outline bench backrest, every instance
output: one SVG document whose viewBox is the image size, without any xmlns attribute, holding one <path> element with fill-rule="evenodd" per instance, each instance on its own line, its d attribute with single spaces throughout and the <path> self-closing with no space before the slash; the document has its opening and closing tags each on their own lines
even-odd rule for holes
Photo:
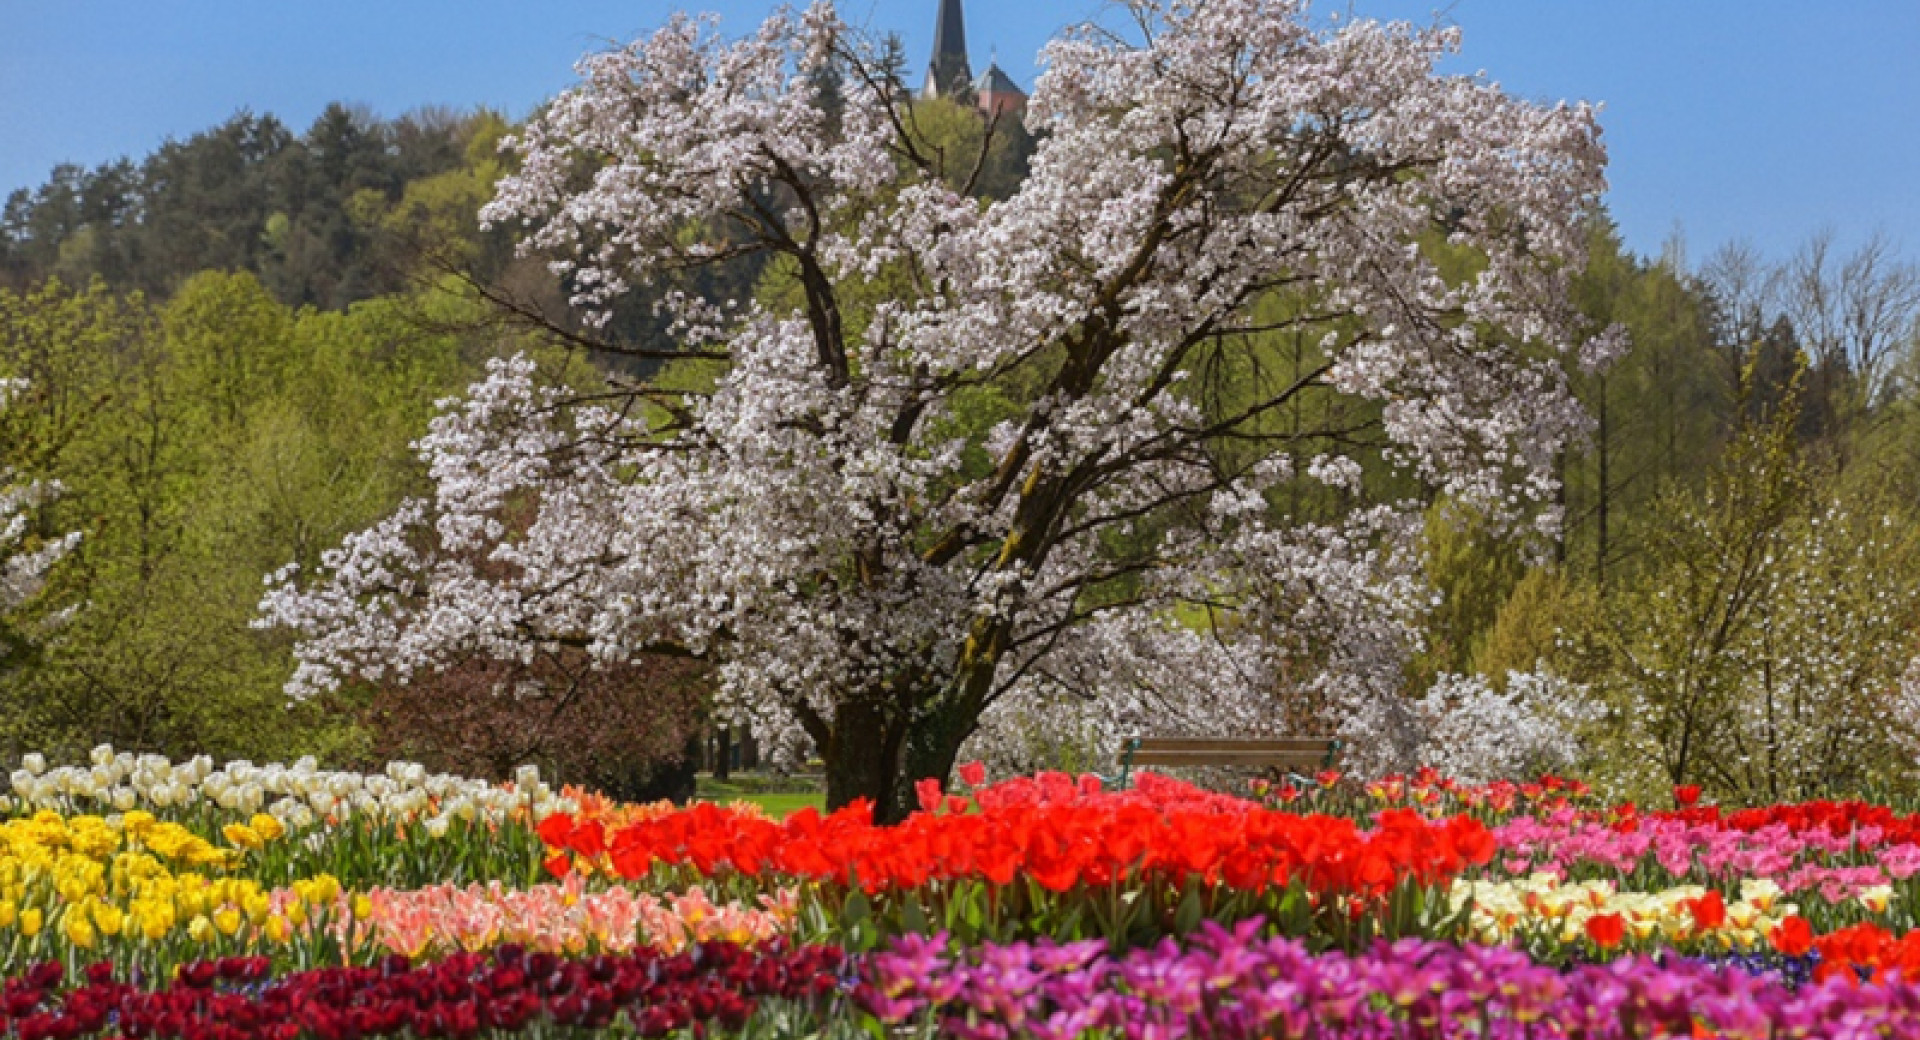
<svg viewBox="0 0 1920 1040">
<path fill-rule="evenodd" d="M 1341 743 L 1333 737 L 1299 737 L 1243 740 L 1225 739 L 1141 737 L 1135 742 L 1130 764 L 1169 767 L 1196 766 L 1248 766 L 1288 769 L 1322 769 L 1331 767 Z"/>
</svg>

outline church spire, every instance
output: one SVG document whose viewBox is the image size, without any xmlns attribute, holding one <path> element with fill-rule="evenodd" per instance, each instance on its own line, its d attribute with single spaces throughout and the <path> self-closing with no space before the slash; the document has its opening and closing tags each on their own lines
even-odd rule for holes
<svg viewBox="0 0 1920 1040">
<path fill-rule="evenodd" d="M 967 51 L 962 0 L 941 0 L 934 40 L 934 48 L 923 93 L 927 97 L 948 96 L 964 84 L 970 84 L 973 78 Z"/>
</svg>

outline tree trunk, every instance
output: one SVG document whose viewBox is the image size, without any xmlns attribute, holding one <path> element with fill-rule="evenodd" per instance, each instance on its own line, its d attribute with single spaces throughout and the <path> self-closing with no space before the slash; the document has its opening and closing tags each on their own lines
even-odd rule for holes
<svg viewBox="0 0 1920 1040">
<path fill-rule="evenodd" d="M 1598 475 L 1597 530 L 1595 568 L 1596 584 L 1603 593 L 1606 589 L 1608 557 L 1611 549 L 1610 530 L 1611 482 L 1611 426 L 1609 418 L 1607 381 L 1603 373 L 1599 378 L 1599 391 L 1596 410 Z"/>
<path fill-rule="evenodd" d="M 717 729 L 715 754 L 711 769 L 714 780 L 726 782 L 730 777 L 733 753 L 732 731 L 730 727 L 722 726 Z"/>
<path fill-rule="evenodd" d="M 977 621 L 966 642 L 955 671 L 937 684 L 889 689 L 882 695 L 853 698 L 837 708 L 826 751 L 829 808 L 838 808 L 861 796 L 873 800 L 876 821 L 890 824 L 903 819 L 919 807 L 916 786 L 923 779 L 937 779 L 944 791 L 950 779 L 962 744 L 976 727 L 987 701 L 1012 624 L 1007 618 Z"/>
<path fill-rule="evenodd" d="M 828 808 L 837 809 L 860 797 L 873 801 L 876 822 L 896 823 L 919 807 L 915 783 L 928 777 L 939 780 L 944 790 L 950 780 L 962 744 L 973 729 L 978 716 L 956 707 L 953 700 L 941 698 L 923 702 L 910 721 L 868 702 L 841 705 L 836 714 L 829 749 L 825 754 Z"/>
<path fill-rule="evenodd" d="M 920 780 L 931 778 L 939 781 L 943 790 L 949 787 L 961 745 L 973 727 L 973 720 L 966 720 L 964 727 L 954 711 L 934 711 L 921 718 L 908 734 L 905 747 L 904 778 L 896 797 L 904 799 L 901 815 L 919 806 L 914 786 Z"/>
<path fill-rule="evenodd" d="M 826 747 L 821 748 L 826 773 L 828 809 L 839 809 L 862 797 L 873 801 L 876 820 L 889 823 L 897 802 L 904 729 L 882 701 L 871 698 L 853 698 L 837 706 Z"/>
</svg>

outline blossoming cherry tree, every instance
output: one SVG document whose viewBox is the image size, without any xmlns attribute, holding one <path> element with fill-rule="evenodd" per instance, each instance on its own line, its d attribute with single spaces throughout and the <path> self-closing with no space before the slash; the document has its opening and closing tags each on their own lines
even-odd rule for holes
<svg viewBox="0 0 1920 1040">
<path fill-rule="evenodd" d="M 541 386 L 530 360 L 503 361 L 419 443 L 434 489 L 330 553 L 318 578 L 284 576 L 265 601 L 266 619 L 299 631 L 297 693 L 355 676 L 392 682 L 473 653 L 515 657 L 549 646 L 581 646 L 606 663 L 657 651 L 711 661 L 722 709 L 774 733 L 803 733 L 824 758 L 832 804 L 868 796 L 888 814 L 911 802 L 911 778 L 948 776 L 962 743 L 1022 704 L 1091 703 L 1102 726 L 1161 719 L 1246 732 L 1274 728 L 1282 685 L 1311 686 L 1339 705 L 1383 695 L 1421 591 L 1407 549 L 1415 510 L 1351 494 L 1366 459 L 1505 517 L 1550 523 L 1553 459 L 1584 421 L 1566 386 L 1564 361 L 1605 353 L 1578 331 L 1563 290 L 1582 259 L 1581 219 L 1602 187 L 1603 156 L 1591 110 L 1517 101 L 1484 80 L 1437 73 L 1454 33 L 1375 23 L 1321 24 L 1286 0 L 1137 0 L 1121 9 L 1130 29 L 1076 28 L 1049 45 L 1026 118 L 1039 143 L 1024 183 L 1000 202 L 969 195 L 969 168 L 919 134 L 910 94 L 825 2 L 772 16 L 750 37 L 728 41 L 712 20 L 678 17 L 649 39 L 583 60 L 581 83 L 555 100 L 514 141 L 521 163 L 483 214 L 564 275 L 590 321 L 637 287 L 654 286 L 672 333 L 633 352 L 712 365 L 720 375 L 699 393 L 647 381 L 584 397 Z M 770 259 L 791 290 L 737 299 L 665 288 L 674 277 L 752 255 Z M 1329 486 L 1348 509 L 1293 510 L 1289 489 Z M 1304 346 L 1304 361 L 1273 377 L 1276 337 Z"/>
</svg>

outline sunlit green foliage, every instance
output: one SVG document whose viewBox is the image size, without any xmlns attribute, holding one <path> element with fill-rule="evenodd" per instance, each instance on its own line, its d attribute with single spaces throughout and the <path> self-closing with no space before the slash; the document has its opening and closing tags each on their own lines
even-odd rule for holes
<svg viewBox="0 0 1920 1040">
<path fill-rule="evenodd" d="M 0 371 L 34 379 L 25 465 L 67 489 L 47 519 L 86 533 L 81 547 L 60 573 L 65 599 L 81 606 L 32 669 L 12 677 L 3 692 L 6 743 L 74 748 L 109 739 L 125 747 L 205 751 L 243 757 L 344 750 L 357 738 L 350 723 L 318 707 L 288 708 L 281 690 L 290 667 L 282 637 L 250 628 L 265 574 L 294 561 L 312 565 L 323 549 L 393 508 L 415 479 L 407 444 L 424 430 L 434 402 L 473 379 L 487 344 L 427 329 L 416 301 L 399 297 L 368 302 L 345 313 L 287 309 L 248 274 L 205 273 L 190 279 L 164 307 L 99 285 L 76 291 L 55 283 L 27 296 L 0 293 Z"/>
</svg>

